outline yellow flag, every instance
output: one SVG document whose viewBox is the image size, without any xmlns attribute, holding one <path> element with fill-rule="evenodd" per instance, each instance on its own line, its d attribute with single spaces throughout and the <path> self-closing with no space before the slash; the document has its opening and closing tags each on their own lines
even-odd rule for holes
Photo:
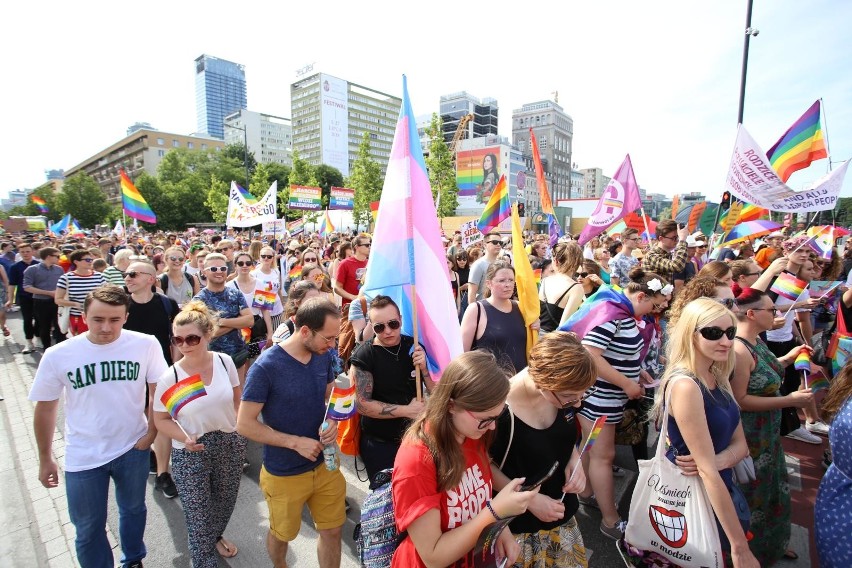
<svg viewBox="0 0 852 568">
<path fill-rule="evenodd" d="M 538 330 L 531 329 L 530 325 L 540 318 L 540 306 L 536 281 L 530 262 L 524 248 L 524 244 L 520 222 L 516 203 L 512 207 L 512 253 L 514 264 L 519 306 L 527 328 L 527 337 L 526 350 L 527 356 L 538 339 Z"/>
</svg>

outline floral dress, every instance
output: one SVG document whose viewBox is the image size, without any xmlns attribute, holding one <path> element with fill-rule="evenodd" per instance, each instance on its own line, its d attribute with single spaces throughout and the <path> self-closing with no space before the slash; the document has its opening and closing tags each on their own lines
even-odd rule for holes
<svg viewBox="0 0 852 568">
<path fill-rule="evenodd" d="M 791 500 L 784 454 L 780 435 L 781 409 L 760 412 L 742 411 L 741 418 L 744 432 L 755 467 L 756 481 L 740 485 L 751 511 L 751 521 L 750 530 L 755 536 L 748 544 L 761 566 L 769 566 L 781 559 L 789 543 L 791 531 Z M 758 338 L 754 347 L 738 337 L 737 339 L 747 347 L 755 359 L 756 365 L 749 378 L 747 394 L 752 396 L 771 397 L 781 396 L 779 390 L 783 380 L 784 368 L 762 340 Z"/>
</svg>

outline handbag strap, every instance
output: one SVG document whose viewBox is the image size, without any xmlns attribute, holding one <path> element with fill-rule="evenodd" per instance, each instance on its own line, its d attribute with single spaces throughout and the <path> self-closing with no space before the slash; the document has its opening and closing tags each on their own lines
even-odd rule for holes
<svg viewBox="0 0 852 568">
<path fill-rule="evenodd" d="M 502 469 L 508 457 L 512 442 L 513 438 L 515 424 L 515 420 L 514 415 L 510 407 L 507 407 L 509 413 L 510 419 L 510 433 L 508 443 L 503 457 L 498 468 Z"/>
<path fill-rule="evenodd" d="M 672 377 L 666 384 L 665 391 L 664 413 L 662 419 L 662 423 L 661 430 L 655 457 L 659 458 L 663 458 L 665 453 L 665 446 L 668 440 L 668 420 L 670 412 L 671 388 L 676 382 L 682 379 L 691 379 L 688 375 L 683 374 Z"/>
</svg>

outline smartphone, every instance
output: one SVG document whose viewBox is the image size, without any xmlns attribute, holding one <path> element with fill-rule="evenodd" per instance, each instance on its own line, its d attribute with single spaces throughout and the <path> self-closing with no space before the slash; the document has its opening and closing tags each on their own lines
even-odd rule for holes
<svg viewBox="0 0 852 568">
<path fill-rule="evenodd" d="M 548 471 L 538 480 L 534 483 L 529 483 L 525 484 L 520 487 L 520 491 L 530 491 L 541 485 L 545 482 L 552 477 L 557 470 L 559 465 L 559 461 L 555 461 Z"/>
</svg>

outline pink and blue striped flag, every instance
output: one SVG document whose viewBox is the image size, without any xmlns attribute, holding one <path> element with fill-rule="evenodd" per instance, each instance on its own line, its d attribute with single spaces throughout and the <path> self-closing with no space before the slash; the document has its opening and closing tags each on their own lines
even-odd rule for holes
<svg viewBox="0 0 852 568">
<path fill-rule="evenodd" d="M 403 101 L 380 201 L 363 291 L 370 300 L 378 295 L 387 295 L 397 303 L 401 312 L 402 334 L 414 336 L 414 313 L 416 308 L 419 342 L 425 347 L 431 379 L 437 381 L 451 360 L 462 353 L 461 332 L 451 288 L 439 223 L 433 200 L 416 124 L 407 89 L 407 79 L 403 76 Z"/>
</svg>

